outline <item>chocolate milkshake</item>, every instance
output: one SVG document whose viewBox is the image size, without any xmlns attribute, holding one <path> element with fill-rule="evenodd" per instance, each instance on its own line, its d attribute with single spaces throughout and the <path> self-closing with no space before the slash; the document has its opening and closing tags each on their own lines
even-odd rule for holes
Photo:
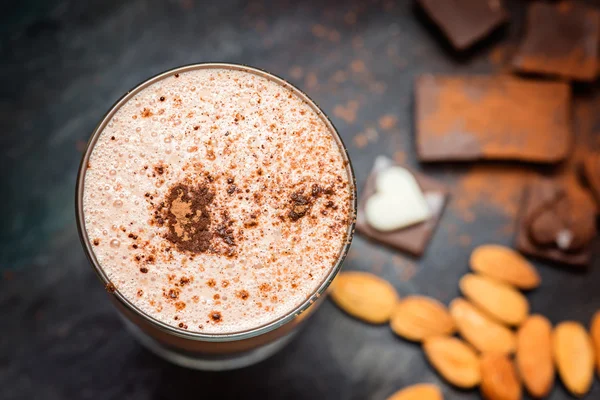
<svg viewBox="0 0 600 400">
<path fill-rule="evenodd" d="M 100 275 L 129 312 L 182 336 L 198 334 L 197 338 L 226 336 L 235 339 L 235 335 L 259 330 L 300 312 L 324 290 L 337 271 L 349 243 L 354 216 L 354 184 L 346 153 L 332 125 L 306 96 L 285 82 L 261 71 L 244 67 L 220 64 L 206 64 L 179 69 L 152 79 L 132 91 L 109 113 L 92 138 L 80 175 L 78 203 L 81 233 Z"/>
</svg>

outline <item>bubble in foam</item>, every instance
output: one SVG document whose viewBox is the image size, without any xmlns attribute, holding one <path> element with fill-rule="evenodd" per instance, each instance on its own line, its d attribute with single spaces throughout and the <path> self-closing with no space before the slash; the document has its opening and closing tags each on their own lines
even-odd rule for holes
<svg viewBox="0 0 600 400">
<path fill-rule="evenodd" d="M 116 207 L 121 207 L 123 206 L 123 202 L 120 200 L 116 200 L 113 202 L 113 206 Z"/>
<path fill-rule="evenodd" d="M 165 142 L 163 143 L 171 143 L 172 140 L 170 136 L 166 136 L 168 137 L 165 137 L 163 141 Z"/>
<path fill-rule="evenodd" d="M 117 171 L 113 169 L 114 170 L 111 170 L 109 171 L 109 175 L 114 176 L 116 175 Z"/>
</svg>

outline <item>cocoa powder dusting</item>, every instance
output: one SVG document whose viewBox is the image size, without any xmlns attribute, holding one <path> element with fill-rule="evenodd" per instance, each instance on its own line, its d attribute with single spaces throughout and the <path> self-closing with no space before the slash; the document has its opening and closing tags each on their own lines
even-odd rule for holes
<svg viewBox="0 0 600 400">
<path fill-rule="evenodd" d="M 249 293 L 245 290 L 239 290 L 241 291 L 237 291 L 236 294 L 237 297 L 243 300 L 247 300 L 249 297 Z"/>
<path fill-rule="evenodd" d="M 109 293 L 113 293 L 116 292 L 116 287 L 112 282 L 108 282 L 105 286 L 105 290 Z"/>
<path fill-rule="evenodd" d="M 459 178 L 457 184 L 456 195 L 451 198 L 450 207 L 466 222 L 473 222 L 475 218 L 475 212 L 477 207 L 485 208 L 489 211 L 495 212 L 510 218 L 517 216 L 523 189 L 530 178 L 534 175 L 533 171 L 517 166 L 478 165 L 473 167 Z"/>
<path fill-rule="evenodd" d="M 166 198 L 165 204 L 166 212 L 162 218 L 167 222 L 168 232 L 164 237 L 171 242 L 181 251 L 188 251 L 194 253 L 200 253 L 205 252 L 209 249 L 212 236 L 210 231 L 211 217 L 208 207 L 213 200 L 214 194 L 205 186 L 192 187 L 184 184 L 178 184 L 171 188 Z"/>
<path fill-rule="evenodd" d="M 218 323 L 222 321 L 222 316 L 220 312 L 218 311 L 212 311 L 209 315 L 210 319 L 215 323 Z"/>
</svg>

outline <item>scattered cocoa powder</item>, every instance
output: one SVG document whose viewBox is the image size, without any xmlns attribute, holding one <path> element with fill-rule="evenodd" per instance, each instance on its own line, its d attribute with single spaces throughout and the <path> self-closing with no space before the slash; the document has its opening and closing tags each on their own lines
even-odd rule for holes
<svg viewBox="0 0 600 400">
<path fill-rule="evenodd" d="M 333 112 L 335 116 L 341 119 L 347 123 L 350 124 L 354 123 L 356 119 L 356 112 L 358 111 L 359 105 L 358 101 L 354 100 L 351 100 L 344 105 L 339 104 L 335 106 Z"/>
<path fill-rule="evenodd" d="M 408 281 L 415 275 L 416 271 L 416 264 L 408 259 L 404 257 L 395 254 L 392 258 L 393 265 L 396 272 L 400 281 L 404 282 Z"/>
<path fill-rule="evenodd" d="M 384 130 L 390 130 L 394 128 L 396 126 L 397 122 L 397 118 L 393 115 L 388 114 L 383 116 L 379 118 L 378 123 L 379 127 Z"/>
<path fill-rule="evenodd" d="M 369 141 L 368 142 L 368 138 L 363 134 L 361 133 L 354 136 L 353 141 L 356 147 L 360 149 L 361 149 L 367 146 Z"/>
<path fill-rule="evenodd" d="M 461 175 L 457 182 L 455 194 L 450 201 L 450 207 L 466 222 L 473 222 L 478 207 L 510 218 L 516 217 L 520 204 L 523 189 L 530 178 L 534 175 L 534 171 L 518 166 L 480 165 L 476 165 Z"/>
<path fill-rule="evenodd" d="M 294 66 L 290 69 L 289 74 L 293 79 L 294 79 L 298 80 L 302 78 L 304 74 L 302 67 L 298 66 Z"/>
</svg>

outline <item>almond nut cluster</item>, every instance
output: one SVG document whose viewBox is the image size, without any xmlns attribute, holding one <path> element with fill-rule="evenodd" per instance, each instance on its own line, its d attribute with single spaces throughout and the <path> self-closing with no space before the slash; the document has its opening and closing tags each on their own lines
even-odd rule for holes
<svg viewBox="0 0 600 400">
<path fill-rule="evenodd" d="M 426 357 L 435 371 L 449 383 L 459 388 L 470 389 L 479 386 L 482 396 L 489 400 L 517 400 L 523 397 L 523 387 L 533 398 L 545 398 L 553 389 L 556 371 L 569 392 L 578 397 L 585 396 L 592 384 L 595 366 L 600 376 L 600 310 L 592 317 L 589 333 L 580 322 L 564 321 L 555 326 L 543 315 L 530 313 L 529 301 L 522 292 L 540 287 L 541 279 L 535 267 L 516 251 L 500 245 L 481 245 L 473 251 L 470 258 L 471 273 L 465 274 L 458 283 L 463 296 L 452 300 L 448 307 L 434 298 L 417 295 L 401 297 L 390 283 L 368 272 L 343 272 L 333 281 L 330 297 L 339 307 L 352 316 L 368 323 L 379 324 L 389 323 L 393 332 L 404 339 L 421 344 Z M 388 400 L 443 400 L 442 390 L 434 384 L 422 383 L 407 387 L 393 394 Z"/>
</svg>

